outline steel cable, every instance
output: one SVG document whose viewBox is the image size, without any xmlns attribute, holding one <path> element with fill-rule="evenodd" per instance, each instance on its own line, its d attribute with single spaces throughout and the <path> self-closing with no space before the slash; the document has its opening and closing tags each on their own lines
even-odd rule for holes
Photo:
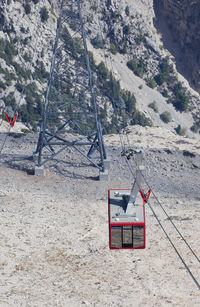
<svg viewBox="0 0 200 307">
<path fill-rule="evenodd" d="M 161 223 L 155 212 L 152 207 L 150 203 L 148 201 L 147 203 L 157 221 L 165 234 L 167 238 L 171 244 L 177 254 L 179 258 L 182 262 L 187 271 L 195 283 L 199 290 L 200 290 L 200 285 L 196 278 L 194 276 L 186 263 L 179 252 L 176 247 L 172 241 L 164 228 Z"/>
<path fill-rule="evenodd" d="M 158 199 L 158 198 L 151 188 L 147 181 L 142 172 L 141 173 L 145 182 L 149 189 L 151 189 L 152 193 L 154 196 L 154 197 L 159 205 L 160 206 L 167 217 L 168 219 L 171 223 L 182 239 L 189 249 L 193 255 L 197 260 L 200 264 L 200 260 L 196 254 L 187 242 L 186 240 L 180 232 L 168 214 L 161 203 Z"/>
<path fill-rule="evenodd" d="M 155 212 L 151 206 L 152 205 L 148 202 L 147 202 L 154 216 L 158 222 L 160 226 L 164 232 L 167 238 L 170 242 L 172 246 L 182 262 L 186 269 L 197 286 L 200 291 L 200 285 L 185 262 L 183 258 L 180 254 L 175 246 L 164 228 L 161 223 Z M 153 191 L 147 181 L 142 172 L 140 171 L 141 174 L 146 184 L 151 191 L 159 205 L 160 205 L 166 215 L 168 219 L 176 230 L 186 245 L 197 260 L 199 263 L 200 261 L 198 257 L 187 242 L 169 216 L 166 211 L 163 207 L 161 203 L 159 202 L 158 198 Z M 126 159 L 131 173 L 133 176 L 133 172 L 130 165 L 129 161 Z M 136 180 L 136 183 L 139 189 L 141 188 L 137 182 Z"/>
<path fill-rule="evenodd" d="M 161 228 L 177 254 L 179 258 L 183 264 L 185 268 L 186 269 L 193 280 L 200 291 L 200 285 L 196 278 L 195 278 L 193 274 L 186 263 L 181 255 L 172 241 L 166 231 L 159 219 L 154 210 L 148 200 L 147 203 L 152 212 L 154 217 L 155 217 Z M 146 184 L 147 184 L 148 188 L 151 189 L 151 191 L 158 203 L 160 204 L 160 203 L 157 197 L 154 192 L 153 192 L 147 181 L 146 181 L 144 176 L 142 172 L 140 170 L 140 172 L 142 175 Z M 189 245 L 185 239 L 183 237 L 179 231 L 178 232 L 179 234 L 182 238 L 193 254 L 197 259 L 199 262 L 199 259 L 193 251 L 189 246 Z M 137 182 L 138 181 L 135 181 L 139 189 L 141 188 Z M 174 224 L 173 222 L 173 226 L 175 226 Z M 171 221 L 170 218 L 169 220 Z"/>
</svg>

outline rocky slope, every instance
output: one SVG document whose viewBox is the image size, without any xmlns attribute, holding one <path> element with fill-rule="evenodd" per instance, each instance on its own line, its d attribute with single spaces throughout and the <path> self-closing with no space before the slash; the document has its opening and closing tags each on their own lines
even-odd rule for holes
<svg viewBox="0 0 200 307">
<path fill-rule="evenodd" d="M 188 80 L 197 91 L 200 91 L 200 79 L 199 72 L 200 60 L 199 55 L 200 35 L 199 26 L 200 28 L 199 15 L 200 5 L 200 1 L 192 1 L 186 0 L 182 1 L 168 0 L 155 1 L 155 4 L 158 14 L 162 14 L 162 17 L 165 19 L 162 21 L 167 23 L 169 27 L 169 31 L 173 39 L 176 43 L 179 53 L 178 61 L 180 66 L 185 67 L 184 71 L 188 78 Z"/>
<path fill-rule="evenodd" d="M 179 133 L 186 133 L 192 136 L 191 126 L 195 132 L 199 132 L 199 116 L 198 93 L 194 92 L 177 72 L 174 58 L 162 43 L 162 37 L 157 31 L 153 21 L 159 17 L 155 15 L 156 9 L 156 1 L 151 0 L 135 1 L 116 1 L 112 0 L 104 2 L 97 0 L 92 3 L 86 0 L 83 9 L 85 26 L 89 47 L 98 65 L 102 60 L 120 83 L 121 87 L 133 93 L 136 99 L 136 106 L 146 117 L 150 118 L 155 126 L 162 126 L 172 130 L 179 128 Z M 3 103 L 14 107 L 20 105 L 20 119 L 36 129 L 41 116 L 44 98 L 44 93 L 46 89 L 58 14 L 58 4 L 55 0 L 51 2 L 35 0 L 28 2 L 10 0 L 2 3 L 0 15 L 1 58 L 0 83 L 0 98 Z M 105 104 L 100 106 L 107 109 L 107 121 L 111 122 L 113 114 L 112 98 L 108 97 L 103 93 L 105 97 Z M 169 122 L 163 121 L 160 115 L 164 112 L 168 112 Z M 138 123 L 138 119 L 131 120 L 131 113 L 126 120 L 127 123 Z M 70 32 L 75 29 L 73 23 L 66 25 Z M 123 100 L 119 91 L 117 100 Z M 28 85 L 23 92 L 24 84 Z M 96 69 L 97 76 L 100 70 Z M 112 57 L 112 65 L 110 60 Z"/>
<path fill-rule="evenodd" d="M 182 75 L 187 79 L 191 86 L 199 92 L 200 89 L 199 84 L 199 44 L 200 40 L 199 25 L 199 15 L 200 1 L 170 1 L 166 0 L 160 1 L 155 0 L 154 4 L 156 19 L 155 23 L 160 32 L 161 32 L 165 48 L 169 50 L 171 54 L 175 57 L 177 68 Z M 190 106 L 190 110 L 197 123 L 200 121 L 200 108 L 199 99 Z"/>
</svg>

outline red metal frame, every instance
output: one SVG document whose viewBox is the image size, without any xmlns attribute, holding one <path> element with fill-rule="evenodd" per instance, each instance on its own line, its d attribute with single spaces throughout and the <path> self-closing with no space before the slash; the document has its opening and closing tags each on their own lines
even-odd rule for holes
<svg viewBox="0 0 200 307">
<path fill-rule="evenodd" d="M 143 190 L 140 189 L 139 191 L 141 196 L 143 200 L 143 203 L 144 205 L 147 204 L 149 196 L 150 196 L 151 190 L 150 188 L 146 196 L 143 191 Z"/>
<path fill-rule="evenodd" d="M 9 124 L 10 124 L 11 127 L 13 127 L 15 122 L 18 115 L 17 111 L 12 121 L 10 119 L 8 113 L 5 113 L 7 119 Z"/>
<path fill-rule="evenodd" d="M 145 247 L 145 231 L 146 233 L 145 224 L 145 207 L 144 205 L 145 203 L 143 199 L 143 209 L 144 223 L 111 223 L 110 214 L 110 191 L 117 190 L 117 191 L 124 190 L 128 190 L 130 191 L 132 189 L 109 189 L 108 192 L 108 209 L 109 227 L 109 245 L 110 249 L 144 249 Z M 144 227 L 144 233 L 143 231 L 144 241 L 144 245 L 139 247 L 115 247 L 111 246 L 111 226 L 127 226 L 125 225 L 129 226 L 134 225 L 140 225 Z"/>
</svg>

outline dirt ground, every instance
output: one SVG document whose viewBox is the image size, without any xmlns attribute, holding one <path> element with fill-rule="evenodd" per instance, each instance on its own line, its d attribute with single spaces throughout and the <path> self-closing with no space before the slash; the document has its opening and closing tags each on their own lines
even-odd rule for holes
<svg viewBox="0 0 200 307">
<path fill-rule="evenodd" d="M 37 177 L 32 175 L 33 163 L 30 157 L 35 147 L 36 138 L 29 136 L 10 137 L 0 158 L 0 244 L 1 248 L 0 261 L 0 306 L 49 306 L 156 306 L 200 306 L 199 290 L 186 270 L 161 229 L 148 206 L 146 208 L 146 250 L 110 250 L 108 239 L 108 223 L 107 190 L 111 188 L 130 188 L 132 180 L 125 162 L 121 157 L 119 147 L 112 144 L 113 137 L 107 150 L 111 160 L 110 178 L 108 182 L 99 182 L 96 178 L 98 174 L 94 168 L 76 162 L 76 155 L 69 152 L 47 165 L 46 177 Z M 200 255 L 199 239 L 200 229 L 200 203 L 199 180 L 200 157 L 198 151 L 192 156 L 183 155 L 183 149 L 165 148 L 168 141 L 162 147 L 146 149 L 147 161 L 146 176 L 152 188 L 173 221 L 197 255 Z M 200 282 L 200 265 L 185 245 L 173 228 L 152 195 L 150 201 L 160 220 L 196 279 Z M 72 158 L 67 164 L 67 156 Z"/>
</svg>

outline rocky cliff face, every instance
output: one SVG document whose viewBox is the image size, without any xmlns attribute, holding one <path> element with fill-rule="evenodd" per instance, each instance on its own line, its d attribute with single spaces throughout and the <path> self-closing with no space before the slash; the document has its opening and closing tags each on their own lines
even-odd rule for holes
<svg viewBox="0 0 200 307">
<path fill-rule="evenodd" d="M 180 36 L 180 45 L 184 52 L 183 59 L 187 58 L 192 74 L 191 78 L 198 89 L 198 66 L 199 61 L 198 54 L 198 42 L 194 36 L 195 56 L 189 53 L 189 45 L 193 46 L 188 37 L 192 32 L 197 33 L 198 28 L 191 22 L 197 19 L 197 10 L 199 1 L 195 1 L 187 8 L 188 1 L 136 0 L 104 0 L 84 1 L 83 12 L 86 34 L 89 46 L 89 50 L 93 52 L 96 72 L 96 81 L 99 75 L 110 75 L 105 66 L 112 71 L 117 80 L 114 85 L 118 88 L 113 95 L 113 89 L 109 88 L 110 83 L 98 85 L 100 89 L 108 87 L 107 93 L 111 92 L 117 102 L 121 105 L 125 105 L 126 111 L 133 112 L 125 120 L 129 123 L 141 123 L 145 114 L 152 119 L 154 125 L 164 126 L 168 129 L 174 129 L 179 125 L 183 126 L 190 131 L 191 126 L 196 122 L 196 132 L 200 131 L 200 117 L 196 116 L 198 108 L 197 103 L 198 98 L 194 98 L 190 93 L 190 88 L 182 85 L 176 74 L 174 58 L 165 46 L 164 47 L 153 23 L 156 11 L 156 19 L 163 16 L 175 34 Z M 56 31 L 56 27 L 59 10 L 59 2 L 55 0 L 32 0 L 28 1 L 16 0 L 1 1 L 0 14 L 0 103 L 15 107 L 16 104 L 20 106 L 20 120 L 36 128 L 40 119 L 48 77 Z M 103 119 L 113 120 L 113 111 L 112 107 L 113 97 L 108 97 L 105 92 L 105 98 L 107 109 L 102 104 Z M 76 23 L 65 23 L 69 36 L 76 30 Z M 132 106 L 127 100 L 126 89 L 136 96 L 137 104 L 132 96 Z M 166 111 L 170 114 L 168 123 L 162 121 L 160 115 Z M 136 114 L 135 103 L 142 116 L 138 113 L 137 121 L 132 117 Z M 191 25 L 190 34 L 185 23 L 185 17 Z M 193 119 L 186 111 L 193 111 Z M 107 65 L 101 65 L 101 60 Z M 121 82 L 121 89 L 117 81 Z M 111 57 L 113 62 L 109 65 Z M 175 19 L 173 24 L 172 15 Z"/>
<path fill-rule="evenodd" d="M 177 59 L 182 67 L 187 76 L 188 80 L 195 89 L 200 92 L 200 0 L 193 1 L 189 0 L 155 0 L 155 5 L 158 9 L 157 13 L 163 16 L 169 27 L 168 28 L 173 39 L 177 46 L 179 55 L 179 59 Z"/>
</svg>

